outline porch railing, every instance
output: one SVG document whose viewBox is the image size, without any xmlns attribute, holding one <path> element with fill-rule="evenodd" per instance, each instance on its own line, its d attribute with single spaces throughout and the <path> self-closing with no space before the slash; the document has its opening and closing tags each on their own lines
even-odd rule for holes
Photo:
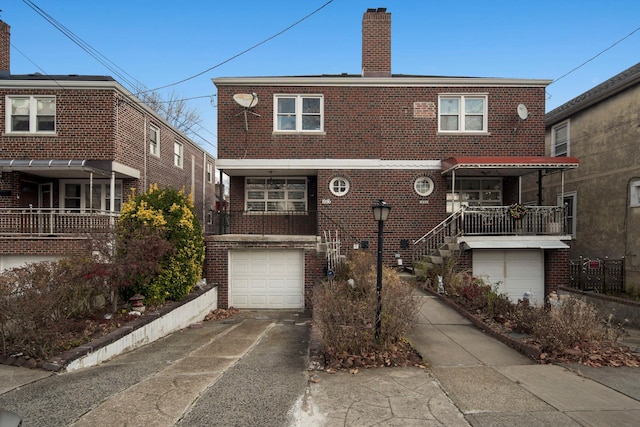
<svg viewBox="0 0 640 427">
<path fill-rule="evenodd" d="M 246 234 L 269 235 L 317 235 L 317 212 L 313 211 L 290 211 L 268 212 L 244 211 L 228 211 L 217 215 L 215 234 Z"/>
<path fill-rule="evenodd" d="M 117 222 L 118 214 L 113 212 L 96 210 L 86 213 L 54 208 L 49 209 L 23 208 L 1 208 L 0 213 L 0 235 L 7 236 L 66 236 L 111 231 Z"/>
<path fill-rule="evenodd" d="M 525 206 L 525 213 L 519 218 L 514 218 L 510 212 L 508 206 L 499 207 L 465 207 L 462 212 L 462 234 L 469 235 L 567 235 L 565 211 L 563 207 L 555 206 Z"/>
</svg>

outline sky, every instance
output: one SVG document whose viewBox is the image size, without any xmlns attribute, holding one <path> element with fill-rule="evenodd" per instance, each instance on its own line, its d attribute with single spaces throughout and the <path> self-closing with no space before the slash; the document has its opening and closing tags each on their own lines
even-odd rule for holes
<svg viewBox="0 0 640 427">
<path fill-rule="evenodd" d="M 392 72 L 400 74 L 539 79 L 553 80 L 547 89 L 546 111 L 550 111 L 640 61 L 640 0 L 545 0 L 527 1 L 499 0 L 450 2 L 426 0 L 192 0 L 183 1 L 153 0 L 102 1 L 72 0 L 0 0 L 0 18 L 11 26 L 11 73 L 110 75 L 130 90 L 129 81 L 156 90 L 166 98 L 172 91 L 175 98 L 186 99 L 188 107 L 197 111 L 202 120 L 193 139 L 212 155 L 217 156 L 217 100 L 212 78 L 222 77 L 312 75 L 345 73 L 359 74 L 361 70 L 361 26 L 363 13 L 369 8 L 387 7 L 392 23 Z M 101 57 L 107 68 L 35 11 L 34 7 L 51 16 Z"/>
</svg>

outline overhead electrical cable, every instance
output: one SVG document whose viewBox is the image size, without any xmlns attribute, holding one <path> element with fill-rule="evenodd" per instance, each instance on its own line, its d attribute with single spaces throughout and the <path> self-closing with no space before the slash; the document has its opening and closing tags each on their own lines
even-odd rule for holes
<svg viewBox="0 0 640 427">
<path fill-rule="evenodd" d="M 233 60 L 264 44 L 281 35 L 314 15 L 334 1 L 335 0 L 330 0 L 312 12 L 275 34 L 250 47 L 231 57 L 203 71 L 179 81 L 149 90 L 149 92 L 167 88 L 170 87 L 175 86 L 200 76 Z M 145 92 L 137 92 L 141 94 Z"/>
</svg>

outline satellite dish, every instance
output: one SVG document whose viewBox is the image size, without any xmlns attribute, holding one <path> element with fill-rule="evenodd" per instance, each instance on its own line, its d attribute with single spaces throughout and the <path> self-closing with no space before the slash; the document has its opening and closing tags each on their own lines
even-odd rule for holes
<svg viewBox="0 0 640 427">
<path fill-rule="evenodd" d="M 517 107 L 517 112 L 521 120 L 526 120 L 528 117 L 528 112 L 527 107 L 523 104 L 519 104 Z"/>
<path fill-rule="evenodd" d="M 254 93 L 250 94 L 241 93 L 233 95 L 233 100 L 241 106 L 245 108 L 251 108 L 255 107 L 258 103 L 258 99 L 257 94 Z"/>
</svg>

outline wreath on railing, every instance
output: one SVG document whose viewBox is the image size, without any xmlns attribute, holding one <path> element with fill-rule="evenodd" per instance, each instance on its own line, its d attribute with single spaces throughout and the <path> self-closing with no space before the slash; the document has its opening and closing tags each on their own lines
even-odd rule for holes
<svg viewBox="0 0 640 427">
<path fill-rule="evenodd" d="M 513 203 L 515 204 L 510 205 L 508 209 L 509 215 L 514 219 L 518 220 L 522 218 L 524 216 L 526 212 L 526 207 L 518 203 Z"/>
</svg>

